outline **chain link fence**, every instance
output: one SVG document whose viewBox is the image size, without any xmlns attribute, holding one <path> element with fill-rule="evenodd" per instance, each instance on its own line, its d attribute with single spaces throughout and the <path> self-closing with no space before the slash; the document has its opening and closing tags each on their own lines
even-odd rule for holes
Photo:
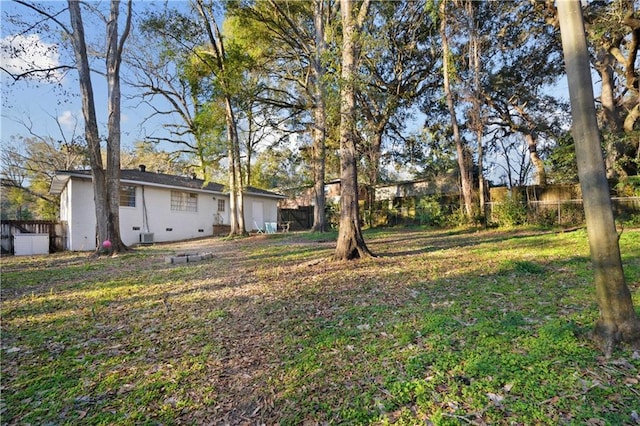
<svg viewBox="0 0 640 426">
<path fill-rule="evenodd" d="M 516 226 L 525 224 L 547 226 L 575 226 L 584 224 L 585 220 L 583 204 L 581 199 L 549 201 L 521 201 L 508 199 L 500 202 L 490 202 L 485 204 L 486 214 L 486 219 L 478 212 L 472 221 L 479 223 L 486 221 L 488 225 L 507 226 Z M 375 227 L 382 226 L 413 226 L 424 225 L 437 227 L 442 226 L 454 226 L 469 223 L 460 203 L 443 203 L 434 198 L 424 198 L 409 201 L 405 199 L 403 204 L 392 207 L 382 207 L 378 205 L 374 210 L 360 209 L 364 224 Z M 640 225 L 640 197 L 615 197 L 611 199 L 614 215 L 618 221 Z"/>
</svg>

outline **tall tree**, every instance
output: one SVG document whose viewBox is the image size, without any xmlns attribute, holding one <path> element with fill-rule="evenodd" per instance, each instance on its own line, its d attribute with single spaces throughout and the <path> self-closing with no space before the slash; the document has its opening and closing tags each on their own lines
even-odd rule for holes
<svg viewBox="0 0 640 426">
<path fill-rule="evenodd" d="M 267 71 L 264 83 L 267 88 L 260 101 L 287 111 L 291 119 L 284 121 L 294 130 L 302 124 L 303 132 L 310 134 L 311 139 L 310 158 L 314 197 L 314 214 L 313 231 L 326 231 L 325 202 L 324 188 L 326 169 L 327 111 L 328 106 L 327 73 L 327 26 L 331 21 L 331 2 L 326 0 L 314 0 L 310 2 L 283 0 L 266 0 L 245 4 L 232 2 L 231 13 L 243 21 L 244 26 L 253 29 L 243 35 L 252 41 L 253 49 L 259 46 L 262 65 Z M 307 122 L 300 123 L 301 119 Z"/>
<path fill-rule="evenodd" d="M 138 27 L 140 31 L 135 40 L 135 45 L 126 57 L 131 73 L 128 84 L 136 89 L 143 102 L 151 108 L 152 112 L 148 119 L 154 118 L 163 120 L 163 131 L 146 135 L 145 141 L 157 143 L 171 143 L 176 154 L 183 154 L 192 161 L 192 169 L 204 179 L 209 179 L 220 163 L 227 155 L 225 133 L 224 111 L 220 104 L 202 99 L 201 87 L 189 78 L 188 68 L 189 56 L 185 51 L 188 45 L 197 44 L 193 40 L 201 37 L 201 31 L 186 17 L 168 10 L 162 11 L 156 10 L 152 13 L 144 15 Z"/>
<path fill-rule="evenodd" d="M 595 327 L 594 334 L 600 341 L 607 357 L 611 356 L 613 350 L 618 343 L 623 342 L 640 345 L 640 320 L 633 306 L 631 295 L 624 278 L 618 239 L 613 216 L 604 162 L 601 149 L 601 139 L 597 121 L 582 11 L 579 0 L 559 0 L 557 3 L 573 119 L 572 133 L 576 144 L 576 152 L 579 179 L 583 196 L 589 243 L 600 316 Z"/>
<path fill-rule="evenodd" d="M 130 33 L 132 14 L 132 0 L 127 1 L 127 9 L 124 29 L 121 34 L 119 30 L 120 0 L 111 0 L 110 5 L 110 11 L 107 27 L 106 73 L 108 92 L 107 168 L 106 179 L 107 198 L 109 206 L 107 234 L 107 238 L 111 240 L 111 246 L 106 250 L 114 252 L 122 251 L 127 249 L 120 237 L 119 209 L 120 204 L 121 134 L 121 93 L 120 74 L 124 45 Z"/>
<path fill-rule="evenodd" d="M 173 38 L 181 51 L 175 55 L 182 55 L 183 71 L 190 86 L 189 90 L 194 98 L 194 102 L 201 102 L 202 108 L 198 107 L 202 114 L 219 110 L 223 112 L 226 134 L 226 148 L 228 161 L 230 201 L 230 235 L 245 235 L 243 183 L 237 120 L 236 116 L 237 98 L 242 86 L 244 54 L 233 45 L 228 46 L 217 21 L 217 3 L 204 0 L 192 0 L 192 15 L 186 15 L 174 10 L 164 15 L 153 17 L 150 23 L 154 30 L 159 31 L 166 37 Z M 196 118 L 196 131 L 200 131 Z"/>
<path fill-rule="evenodd" d="M 326 106 L 325 69 L 324 58 L 326 50 L 325 33 L 325 22 L 329 7 L 325 0 L 314 0 L 313 20 L 314 24 L 314 36 L 315 46 L 312 64 L 314 81 L 312 95 L 314 102 L 313 141 L 313 171 L 314 193 L 314 212 L 313 231 L 320 232 L 326 231 L 327 223 L 325 212 L 326 202 L 325 197 L 326 149 L 327 118 Z"/>
<path fill-rule="evenodd" d="M 341 183 L 339 232 L 334 256 L 334 260 L 350 260 L 358 258 L 367 257 L 372 255 L 365 243 L 360 224 L 358 192 L 356 134 L 356 84 L 360 45 L 358 39 L 358 34 L 367 16 L 369 7 L 369 0 L 364 0 L 357 12 L 357 16 L 353 16 L 353 0 L 341 0 L 342 34 L 341 84 L 340 127 L 340 147 Z"/>
<path fill-rule="evenodd" d="M 486 221 L 485 198 L 484 161 L 484 150 L 483 144 L 485 121 L 485 115 L 483 109 L 483 89 L 481 84 L 483 72 L 481 57 L 482 57 L 483 42 L 483 38 L 480 32 L 480 25 L 475 8 L 475 2 L 467 0 L 465 4 L 469 22 L 468 27 L 468 31 L 470 39 L 469 48 L 469 69 L 472 76 L 471 92 L 470 127 L 475 133 L 477 148 L 479 210 L 483 221 Z"/>
<path fill-rule="evenodd" d="M 109 20 L 107 24 L 107 32 L 106 73 L 108 85 L 108 104 L 107 167 L 103 167 L 100 148 L 100 140 L 95 109 L 95 104 L 83 21 L 79 1 L 68 0 L 68 5 L 72 31 L 65 31 L 70 37 L 75 55 L 82 97 L 82 109 L 85 122 L 85 135 L 89 148 L 89 158 L 92 171 L 98 238 L 99 242 L 110 240 L 112 245 L 107 248 L 97 247 L 97 251 L 119 252 L 127 249 L 120 237 L 119 214 L 120 134 L 120 92 L 119 73 L 123 47 L 129 33 L 131 20 L 131 0 L 128 1 L 126 23 L 122 34 L 118 35 L 118 23 L 120 2 L 116 0 L 111 1 Z"/>
<path fill-rule="evenodd" d="M 439 58 L 433 47 L 433 36 L 437 33 L 436 24 L 430 17 L 430 3 L 422 1 L 399 1 L 397 2 L 379 2 L 372 4 L 376 12 L 376 19 L 368 21 L 362 31 L 362 81 L 358 86 L 357 94 L 362 123 L 360 127 L 362 135 L 360 148 L 363 155 L 364 176 L 365 182 L 369 187 L 367 204 L 370 209 L 374 208 L 375 198 L 374 187 L 378 184 L 383 150 L 383 140 L 386 136 L 403 142 L 406 125 L 411 121 L 411 110 L 427 91 L 439 84 L 438 74 L 435 70 Z"/>
<path fill-rule="evenodd" d="M 487 107 L 488 116 L 486 122 L 492 127 L 503 127 L 508 134 L 518 135 L 528 151 L 529 161 L 532 166 L 534 183 L 541 185 L 546 184 L 546 172 L 542 158 L 542 143 L 560 133 L 560 124 L 565 108 L 562 101 L 548 94 L 549 88 L 558 81 L 562 74 L 560 44 L 557 28 L 547 22 L 552 19 L 551 14 L 543 3 L 529 2 L 479 2 L 477 18 L 481 20 L 483 33 L 490 36 L 490 42 L 483 45 L 483 57 L 486 77 L 483 86 L 482 98 Z"/>
<path fill-rule="evenodd" d="M 465 213 L 467 218 L 471 219 L 474 213 L 473 204 L 473 195 L 472 161 L 471 154 L 466 144 L 463 139 L 459 127 L 453 94 L 451 87 L 450 76 L 453 74 L 454 70 L 450 63 L 451 57 L 451 51 L 449 47 L 449 37 L 448 33 L 449 29 L 448 19 L 449 13 L 447 9 L 448 0 L 442 0 L 440 4 L 440 33 L 441 37 L 443 61 L 443 83 L 445 98 L 450 117 L 454 141 L 456 146 L 458 167 L 459 171 Z"/>
<path fill-rule="evenodd" d="M 224 106 L 228 145 L 230 204 L 230 235 L 243 235 L 247 233 L 244 221 L 244 204 L 242 170 L 240 156 L 240 144 L 238 136 L 238 131 L 233 102 L 234 89 L 232 88 L 233 78 L 229 63 L 229 59 L 222 34 L 217 23 L 213 8 L 213 4 L 207 3 L 203 0 L 195 0 L 195 7 L 205 25 L 206 34 L 208 39 L 208 46 L 199 52 L 197 59 L 209 64 L 210 69 L 215 75 L 221 91 L 222 102 Z"/>
<path fill-rule="evenodd" d="M 120 87 L 119 78 L 122 53 L 130 29 L 132 1 L 128 0 L 124 29 L 120 35 L 118 29 L 120 2 L 116 0 L 111 0 L 109 13 L 105 19 L 105 33 L 107 37 L 107 47 L 102 55 L 105 59 L 108 94 L 107 163 L 104 168 L 101 153 L 101 138 L 99 132 L 91 74 L 89 52 L 85 36 L 85 27 L 83 21 L 80 2 L 72 0 L 67 1 L 70 26 L 62 20 L 64 10 L 52 11 L 46 6 L 20 0 L 16 0 L 17 3 L 37 13 L 45 19 L 34 25 L 29 25 L 29 30 L 53 22 L 62 30 L 64 42 L 68 41 L 73 49 L 75 60 L 75 68 L 78 73 L 84 123 L 85 140 L 88 146 L 89 162 L 92 172 L 92 177 L 97 228 L 97 241 L 111 240 L 111 247 L 106 249 L 97 244 L 96 253 L 105 251 L 112 252 L 127 250 L 120 237 L 119 221 L 120 125 Z M 31 73 L 40 73 L 44 70 L 31 69 L 19 77 Z M 50 75 L 53 69 L 48 69 L 46 75 Z"/>
<path fill-rule="evenodd" d="M 96 113 L 93 87 L 83 23 L 79 2 L 68 1 L 72 31 L 67 31 L 71 39 L 76 60 L 76 65 L 78 72 L 82 103 L 82 111 L 85 124 L 85 137 L 89 150 L 89 161 L 92 172 L 92 177 L 98 242 L 102 242 L 110 238 L 107 224 L 110 214 L 110 205 L 107 192 L 106 175 L 103 165 L 100 144 L 100 138 Z M 102 249 L 98 245 L 97 250 Z"/>
</svg>

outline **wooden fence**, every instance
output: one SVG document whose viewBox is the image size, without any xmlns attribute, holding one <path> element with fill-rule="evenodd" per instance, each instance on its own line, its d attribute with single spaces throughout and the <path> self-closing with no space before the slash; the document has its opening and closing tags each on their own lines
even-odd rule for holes
<svg viewBox="0 0 640 426">
<path fill-rule="evenodd" d="M 313 224 L 313 206 L 306 206 L 295 209 L 280 209 L 279 215 L 280 215 L 279 222 L 290 222 L 290 231 L 308 230 L 312 228 Z"/>
<path fill-rule="evenodd" d="M 15 220 L 1 220 L 1 250 L 2 254 L 14 254 L 14 235 L 19 234 L 23 234 L 36 233 L 49 235 L 49 252 L 51 253 L 59 251 L 63 251 L 65 245 L 64 241 L 66 237 L 65 224 L 61 222 L 34 220 L 27 221 Z"/>
</svg>

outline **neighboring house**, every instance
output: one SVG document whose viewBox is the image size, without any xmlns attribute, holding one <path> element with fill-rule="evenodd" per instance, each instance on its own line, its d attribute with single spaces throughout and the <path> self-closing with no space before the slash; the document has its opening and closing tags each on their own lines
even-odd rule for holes
<svg viewBox="0 0 640 426">
<path fill-rule="evenodd" d="M 120 219 L 121 238 L 127 246 L 143 242 L 166 242 L 214 235 L 214 226 L 229 225 L 229 193 L 222 184 L 208 183 L 199 179 L 149 172 L 142 166 L 138 169 L 121 170 Z M 72 171 L 57 171 L 50 188 L 51 194 L 60 194 L 60 219 L 66 226 L 66 250 L 87 251 L 96 249 L 96 220 L 91 171 L 87 170 Z M 269 191 L 247 187 L 244 196 L 244 218 L 247 229 L 264 228 L 265 222 L 278 222 L 278 201 L 286 197 Z"/>
<path fill-rule="evenodd" d="M 287 199 L 283 200 L 278 204 L 281 209 L 298 209 L 315 205 L 314 204 L 314 196 L 315 190 L 313 186 L 306 186 L 288 190 L 283 190 L 283 192 L 292 193 Z M 325 194 L 325 202 L 328 204 L 339 204 L 340 200 L 341 186 L 341 179 L 333 179 L 333 180 L 325 182 L 324 188 Z M 366 189 L 361 187 L 359 191 L 359 198 L 363 200 L 366 195 Z"/>
<path fill-rule="evenodd" d="M 435 196 L 442 197 L 459 197 L 460 192 L 460 188 L 457 177 L 452 174 L 429 179 L 424 179 L 385 184 L 381 184 L 375 187 L 375 197 L 377 201 L 389 201 L 389 207 L 393 207 L 394 203 L 397 203 L 407 199 L 419 199 L 423 197 Z"/>
<path fill-rule="evenodd" d="M 379 184 L 374 188 L 376 201 L 383 202 L 388 200 L 390 208 L 394 204 L 410 198 L 419 198 L 427 196 L 444 196 L 459 197 L 460 190 L 457 178 L 454 174 L 432 179 L 425 179 L 392 183 Z M 297 191 L 295 195 L 280 202 L 278 206 L 282 209 L 300 209 L 314 204 L 313 196 L 314 192 L 313 187 L 305 187 Z M 334 179 L 325 183 L 325 195 L 327 204 L 338 204 L 340 200 L 341 183 L 339 179 Z M 367 191 L 372 190 L 361 185 L 358 196 L 361 201 L 367 199 Z"/>
</svg>

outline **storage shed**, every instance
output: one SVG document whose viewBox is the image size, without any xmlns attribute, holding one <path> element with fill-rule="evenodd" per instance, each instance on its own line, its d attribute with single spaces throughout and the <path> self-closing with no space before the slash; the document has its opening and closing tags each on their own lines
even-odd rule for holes
<svg viewBox="0 0 640 426">
<path fill-rule="evenodd" d="M 25 255 L 32 255 L 49 254 L 49 234 L 37 233 L 25 233 L 23 234 L 18 234 L 14 235 L 14 253 L 16 256 Z"/>
</svg>

